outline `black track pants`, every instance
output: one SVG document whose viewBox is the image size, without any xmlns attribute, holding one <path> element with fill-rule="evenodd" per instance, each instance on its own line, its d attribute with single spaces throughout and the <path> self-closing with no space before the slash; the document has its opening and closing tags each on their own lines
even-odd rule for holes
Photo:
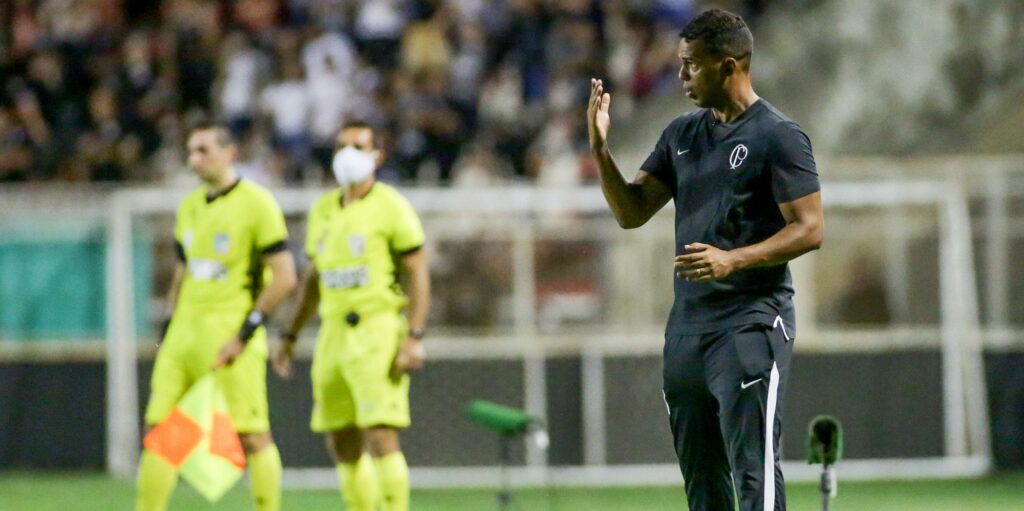
<svg viewBox="0 0 1024 511">
<path fill-rule="evenodd" d="M 737 493 L 740 511 L 786 510 L 783 475 L 780 468 L 781 412 L 793 346 L 782 322 L 779 318 L 774 325 L 750 324 L 712 333 L 667 337 L 664 349 L 664 390 L 676 452 L 684 479 L 690 511 L 734 511 Z"/>
</svg>

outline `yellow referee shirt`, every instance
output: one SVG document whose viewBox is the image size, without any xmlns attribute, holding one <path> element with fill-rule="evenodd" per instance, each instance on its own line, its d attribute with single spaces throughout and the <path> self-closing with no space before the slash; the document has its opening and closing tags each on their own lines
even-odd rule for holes
<svg viewBox="0 0 1024 511">
<path fill-rule="evenodd" d="M 247 180 L 240 180 L 213 199 L 208 197 L 208 187 L 204 185 L 193 191 L 183 200 L 178 209 L 175 232 L 180 257 L 184 259 L 187 269 L 179 294 L 178 306 L 193 309 L 250 309 L 265 283 L 269 281 L 271 271 L 263 266 L 262 256 L 286 249 L 287 231 L 282 211 L 269 191 Z"/>
<path fill-rule="evenodd" d="M 320 314 L 323 318 L 343 316 L 351 311 L 362 315 L 389 310 L 397 311 L 408 302 L 396 280 L 397 258 L 420 248 L 424 242 L 424 233 L 419 218 L 407 200 L 392 187 L 378 181 L 364 197 L 343 208 L 341 204 L 342 191 L 338 189 L 321 196 L 313 205 L 308 215 L 306 252 L 318 270 L 320 286 Z"/>
</svg>

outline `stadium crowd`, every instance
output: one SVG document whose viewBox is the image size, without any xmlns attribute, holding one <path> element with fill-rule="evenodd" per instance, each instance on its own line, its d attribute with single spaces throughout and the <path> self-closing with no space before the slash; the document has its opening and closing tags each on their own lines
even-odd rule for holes
<svg viewBox="0 0 1024 511">
<path fill-rule="evenodd" d="M 578 184 L 596 178 L 588 154 L 582 109 L 589 91 L 589 76 L 606 76 L 619 92 L 615 102 L 625 117 L 634 101 L 653 95 L 677 93 L 675 54 L 678 28 L 710 3 L 754 17 L 761 9 L 761 1 L 638 0 L 158 0 L 4 0 L 0 8 L 0 182 L 171 182 L 184 178 L 183 129 L 196 118 L 214 116 L 228 122 L 240 143 L 240 174 L 269 185 L 318 183 L 327 178 L 335 133 L 346 119 L 360 118 L 380 128 L 388 157 L 381 177 L 386 180 L 463 185 L 484 185 L 518 180 L 553 186 Z"/>
</svg>

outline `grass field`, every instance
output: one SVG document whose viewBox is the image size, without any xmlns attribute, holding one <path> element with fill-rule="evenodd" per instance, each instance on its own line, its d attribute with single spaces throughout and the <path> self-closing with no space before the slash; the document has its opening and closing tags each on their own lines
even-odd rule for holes
<svg viewBox="0 0 1024 511">
<path fill-rule="evenodd" d="M 999 511 L 1024 510 L 1024 472 L 992 476 L 982 480 L 866 483 L 840 482 L 840 494 L 831 507 L 832 511 Z M 96 511 L 131 510 L 133 501 L 133 488 L 130 482 L 114 480 L 102 475 L 0 472 L 0 511 Z M 516 509 L 526 511 L 663 511 L 685 509 L 681 488 L 581 488 L 552 490 L 534 489 L 516 491 Z M 497 509 L 492 490 L 459 491 L 447 490 L 414 491 L 412 502 L 413 511 L 484 511 Z M 178 486 L 170 510 L 251 510 L 247 488 L 241 484 L 216 505 L 209 504 L 183 483 Z M 315 510 L 344 509 L 336 491 L 285 491 L 283 510 Z M 788 486 L 790 509 L 796 511 L 820 510 L 815 486 L 807 484 L 793 484 Z"/>
</svg>

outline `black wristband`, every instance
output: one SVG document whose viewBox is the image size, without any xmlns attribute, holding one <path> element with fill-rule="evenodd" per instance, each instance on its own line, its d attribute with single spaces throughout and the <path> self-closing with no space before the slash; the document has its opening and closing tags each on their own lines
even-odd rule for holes
<svg viewBox="0 0 1024 511">
<path fill-rule="evenodd" d="M 241 327 L 238 335 L 244 345 L 252 338 L 252 337 L 258 328 L 263 325 L 265 317 L 261 311 L 255 309 L 247 315 Z"/>
<path fill-rule="evenodd" d="M 414 339 L 418 340 L 422 340 L 426 332 L 422 329 L 411 329 L 408 334 L 408 336 Z"/>
</svg>

